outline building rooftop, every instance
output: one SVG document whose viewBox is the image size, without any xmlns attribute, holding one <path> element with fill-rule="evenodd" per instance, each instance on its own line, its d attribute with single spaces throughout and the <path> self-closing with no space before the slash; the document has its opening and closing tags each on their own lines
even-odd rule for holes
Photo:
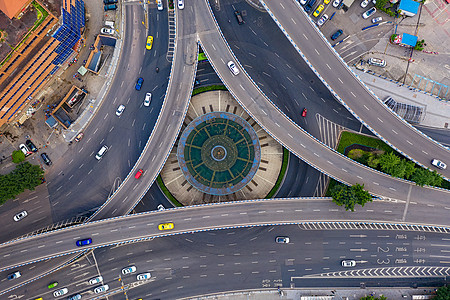
<svg viewBox="0 0 450 300">
<path fill-rule="evenodd" d="M 0 0 L 0 10 L 11 19 L 15 17 L 21 12 L 23 8 L 27 7 L 32 0 Z"/>
<path fill-rule="evenodd" d="M 421 3 L 411 0 L 401 0 L 400 3 L 398 10 L 399 8 L 399 10 L 408 12 L 415 15 L 416 14 L 417 14 L 420 4 Z"/>
<path fill-rule="evenodd" d="M 401 43 L 405 45 L 412 46 L 410 47 L 415 47 L 417 43 L 418 37 L 416 36 L 405 33 L 403 33 Z"/>
</svg>

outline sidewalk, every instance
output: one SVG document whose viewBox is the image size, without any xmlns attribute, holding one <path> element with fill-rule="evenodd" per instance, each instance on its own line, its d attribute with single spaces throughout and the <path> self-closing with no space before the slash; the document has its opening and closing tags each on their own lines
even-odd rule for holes
<svg viewBox="0 0 450 300">
<path fill-rule="evenodd" d="M 353 70 L 360 78 L 381 100 L 385 100 L 388 96 L 392 96 L 396 101 L 416 106 L 423 107 L 424 111 L 424 117 L 420 124 L 431 127 L 440 128 L 448 128 L 450 121 L 450 102 L 441 100 L 434 96 L 412 88 L 409 88 L 408 85 L 401 86 L 395 81 L 379 76 L 367 73 L 358 69 L 352 68 Z"/>
<path fill-rule="evenodd" d="M 305 297 L 318 296 L 314 298 L 309 299 L 326 300 L 345 300 L 343 299 L 353 300 L 360 299 L 361 297 L 373 295 L 373 296 L 378 297 L 382 295 L 386 296 L 388 300 L 411 299 L 413 295 L 432 295 L 434 289 L 405 289 L 397 288 L 381 289 L 334 289 L 330 288 L 320 290 L 308 289 L 290 289 L 282 288 L 278 291 L 277 289 L 253 290 L 240 291 L 220 294 L 214 294 L 197 297 L 185 298 L 183 299 L 189 299 L 204 300 L 209 299 L 232 300 L 267 300 L 284 299 L 288 300 L 301 299 L 301 297 Z"/>
</svg>

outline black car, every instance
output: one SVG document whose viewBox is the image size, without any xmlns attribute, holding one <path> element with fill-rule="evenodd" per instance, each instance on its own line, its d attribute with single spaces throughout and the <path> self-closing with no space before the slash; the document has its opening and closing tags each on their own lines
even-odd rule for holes
<svg viewBox="0 0 450 300">
<path fill-rule="evenodd" d="M 31 140 L 26 140 L 26 146 L 33 152 L 37 152 L 38 150 L 37 148 Z"/>
<path fill-rule="evenodd" d="M 116 10 L 117 9 L 117 5 L 115 4 L 111 4 L 107 5 L 104 5 L 104 11 L 112 10 Z"/>
<path fill-rule="evenodd" d="M 46 153 L 42 153 L 41 156 L 41 157 L 46 165 L 50 166 L 51 164 L 52 166 L 52 162 L 49 157 Z"/>
<path fill-rule="evenodd" d="M 240 12 L 236 10 L 235 9 L 234 13 L 238 22 L 239 26 L 240 25 L 244 23 L 244 21 Z"/>
<path fill-rule="evenodd" d="M 331 36 L 331 40 L 333 40 L 333 41 L 337 39 L 337 38 L 343 34 L 343 31 L 340 29 L 338 30 Z"/>
<path fill-rule="evenodd" d="M 106 5 L 110 4 L 114 4 L 118 2 L 118 0 L 103 0 L 104 4 Z"/>
</svg>

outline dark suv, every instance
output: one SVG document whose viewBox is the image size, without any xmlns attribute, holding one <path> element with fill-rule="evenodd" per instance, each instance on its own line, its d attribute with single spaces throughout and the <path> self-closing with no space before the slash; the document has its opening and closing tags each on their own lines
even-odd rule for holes
<svg viewBox="0 0 450 300">
<path fill-rule="evenodd" d="M 26 140 L 26 146 L 33 152 L 37 152 L 38 150 L 37 148 L 31 140 Z"/>
<path fill-rule="evenodd" d="M 52 162 L 49 157 L 46 153 L 42 153 L 41 156 L 41 157 L 46 165 L 50 166 L 51 164 L 52 166 Z"/>
<path fill-rule="evenodd" d="M 111 4 L 107 5 L 104 5 L 104 11 L 112 10 L 116 10 L 117 9 L 117 5 L 115 4 Z"/>
<path fill-rule="evenodd" d="M 317 0 L 311 0 L 304 6 L 304 10 L 307 12 L 309 12 L 312 8 L 314 5 L 316 1 Z"/>
<path fill-rule="evenodd" d="M 337 39 L 337 38 L 343 34 L 343 31 L 340 29 L 338 30 L 331 36 L 331 40 L 333 40 L 333 41 Z"/>
<path fill-rule="evenodd" d="M 244 22 L 244 21 L 241 14 L 238 10 L 235 10 L 234 13 L 235 15 L 239 25 L 243 24 Z"/>
<path fill-rule="evenodd" d="M 118 0 L 103 0 L 104 4 L 106 5 L 110 4 L 114 4 L 118 2 Z"/>
</svg>

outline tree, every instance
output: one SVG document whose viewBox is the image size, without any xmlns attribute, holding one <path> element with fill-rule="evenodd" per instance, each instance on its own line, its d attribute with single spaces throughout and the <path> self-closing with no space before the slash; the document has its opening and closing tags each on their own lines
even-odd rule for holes
<svg viewBox="0 0 450 300">
<path fill-rule="evenodd" d="M 358 204 L 364 206 L 365 203 L 372 201 L 372 197 L 368 192 L 363 190 L 364 186 L 357 184 L 353 186 L 350 186 L 339 184 L 333 188 L 332 193 L 333 202 L 340 206 L 344 206 L 347 211 L 349 210 L 354 211 L 355 204 Z"/>
<path fill-rule="evenodd" d="M 434 177 L 433 173 L 423 168 L 418 168 L 411 177 L 411 180 L 415 182 L 416 184 L 420 186 L 429 185 L 433 182 L 434 178 Z"/>
<path fill-rule="evenodd" d="M 23 152 L 19 150 L 15 150 L 17 151 L 13 151 L 12 156 L 12 161 L 17 164 L 25 160 L 25 156 Z"/>
<path fill-rule="evenodd" d="M 388 152 L 380 156 L 380 166 L 383 171 L 391 175 L 394 171 L 395 173 L 395 169 L 400 163 L 401 159 L 393 152 Z"/>
<path fill-rule="evenodd" d="M 405 161 L 405 171 L 404 178 L 408 179 L 413 175 L 416 170 L 415 163 L 409 160 Z"/>
<path fill-rule="evenodd" d="M 387 300 L 387 298 L 383 295 L 379 296 L 381 297 L 367 296 L 360 298 L 360 300 Z"/>
<path fill-rule="evenodd" d="M 449 300 L 450 298 L 450 287 L 446 286 L 444 286 L 437 289 L 436 296 L 432 299 L 435 300 Z"/>
<path fill-rule="evenodd" d="M 371 153 L 370 154 L 367 161 L 368 166 L 375 169 L 378 167 L 379 163 L 379 156 L 377 154 Z"/>
</svg>

